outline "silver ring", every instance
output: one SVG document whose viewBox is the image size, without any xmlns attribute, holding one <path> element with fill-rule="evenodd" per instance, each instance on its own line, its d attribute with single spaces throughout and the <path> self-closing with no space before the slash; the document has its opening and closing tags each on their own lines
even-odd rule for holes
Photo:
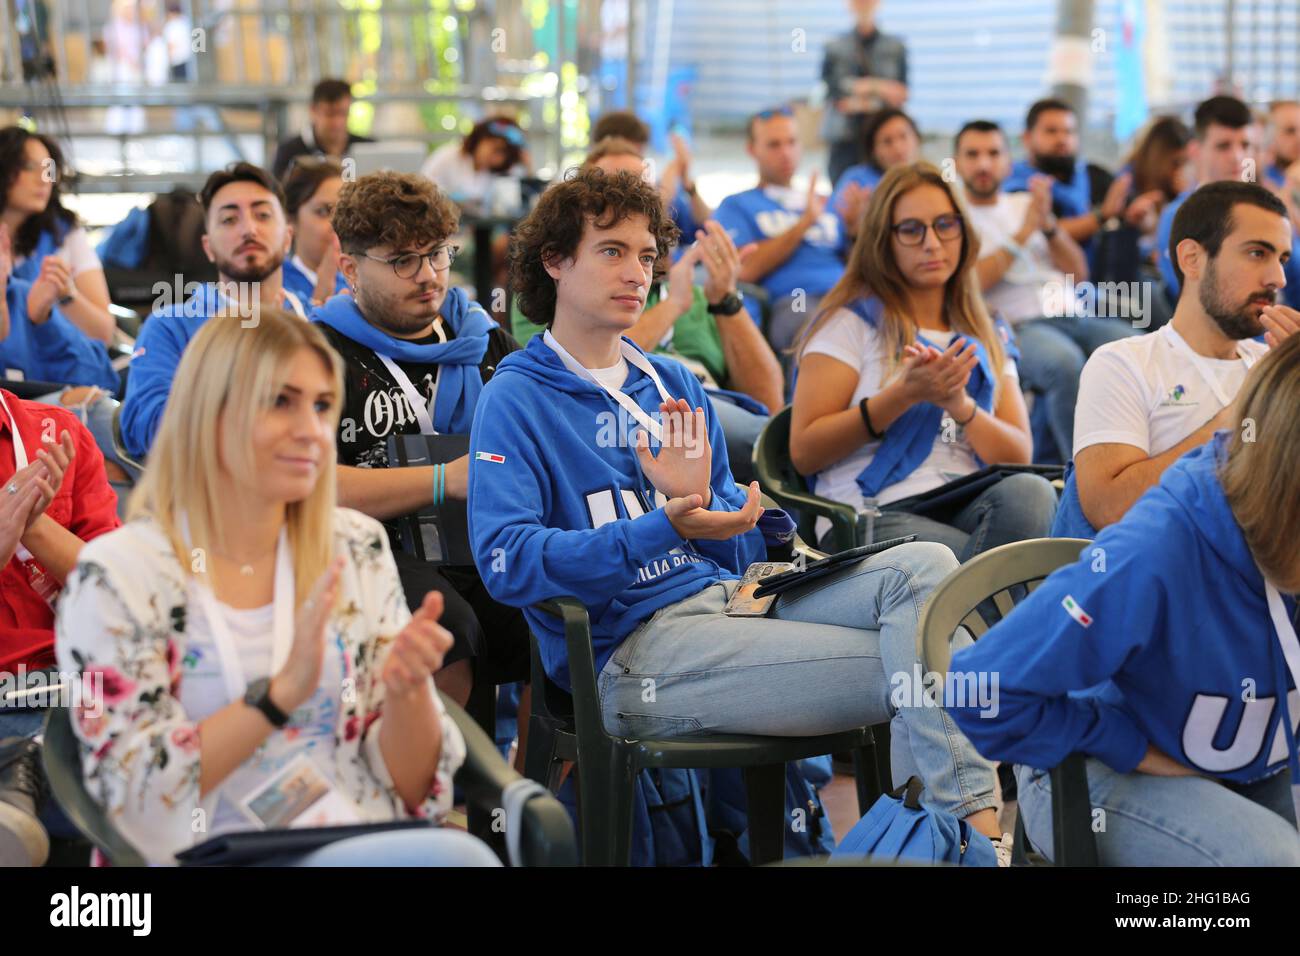
<svg viewBox="0 0 1300 956">
<path fill-rule="evenodd" d="M 6 486 L 6 491 L 11 495 L 16 495 L 18 492 L 18 486 L 12 482 Z"/>
</svg>

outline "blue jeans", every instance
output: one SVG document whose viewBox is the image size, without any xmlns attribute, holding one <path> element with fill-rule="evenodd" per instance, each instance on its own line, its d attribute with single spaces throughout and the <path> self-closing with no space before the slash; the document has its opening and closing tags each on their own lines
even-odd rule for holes
<svg viewBox="0 0 1300 956">
<path fill-rule="evenodd" d="M 900 783 L 917 774 L 926 783 L 926 801 L 963 817 L 994 805 L 994 772 L 940 708 L 918 703 L 919 695 L 892 692 L 913 682 L 917 660 L 917 627 L 921 608 L 932 589 L 958 565 L 948 548 L 919 542 L 896 547 L 781 595 L 767 618 L 728 617 L 722 609 L 738 582 L 720 582 L 661 610 L 627 636 L 597 678 L 604 724 L 610 732 L 630 737 L 670 737 L 726 733 L 783 736 L 822 735 L 889 721 L 891 729 L 893 778 Z"/>
<path fill-rule="evenodd" d="M 724 434 L 729 465 L 734 479 L 738 482 L 746 484 L 756 479 L 752 461 L 752 449 L 769 418 L 757 415 L 729 401 L 720 398 L 711 401 L 712 408 Z"/>
<path fill-rule="evenodd" d="M 465 832 L 451 829 L 431 828 L 382 832 L 337 841 L 303 855 L 278 859 L 267 864 L 301 867 L 500 867 L 500 861 L 484 842 Z"/>
<path fill-rule="evenodd" d="M 1080 375 L 1087 358 L 1099 347 L 1109 342 L 1138 334 L 1138 330 L 1120 320 L 1084 317 L 1053 317 L 1020 322 L 1015 329 L 1021 355 L 1017 365 L 1023 387 L 1040 394 L 1045 405 L 1051 435 L 1063 460 L 1072 457 L 1074 420 Z"/>
<path fill-rule="evenodd" d="M 877 541 L 913 534 L 920 540 L 943 544 L 950 548 L 962 564 L 984 551 L 1012 542 L 1048 536 L 1055 516 L 1058 498 L 1052 484 L 1039 475 L 1019 473 L 1007 476 L 979 495 L 946 522 L 901 511 L 890 511 L 887 504 L 874 525 L 874 536 Z"/>
<path fill-rule="evenodd" d="M 1203 777 L 1162 777 L 1139 773 L 1120 774 L 1093 757 L 1086 761 L 1099 860 L 1106 866 L 1300 866 L 1300 835 L 1296 828 L 1289 774 L 1284 771 L 1250 785 L 1225 785 Z M 1051 787 L 1047 772 L 1017 766 L 1019 807 L 1030 842 L 1049 859 L 1052 852 Z"/>
</svg>

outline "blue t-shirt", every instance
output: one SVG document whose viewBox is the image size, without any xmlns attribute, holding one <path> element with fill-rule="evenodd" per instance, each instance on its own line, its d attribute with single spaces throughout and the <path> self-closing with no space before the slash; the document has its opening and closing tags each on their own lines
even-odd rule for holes
<svg viewBox="0 0 1300 956">
<path fill-rule="evenodd" d="M 810 296 L 823 296 L 840 278 L 844 270 L 842 255 L 845 249 L 845 233 L 840 219 L 828 205 L 816 223 L 804 234 L 803 240 L 787 260 L 767 274 L 759 283 L 775 301 L 789 296 L 801 288 Z M 806 191 L 774 186 L 749 190 L 727 197 L 715 212 L 714 218 L 727 230 L 737 247 L 773 238 L 787 231 L 796 224 L 804 208 Z"/>
<path fill-rule="evenodd" d="M 1060 218 L 1078 217 L 1087 213 L 1092 209 L 1091 186 L 1086 163 L 1082 158 L 1076 160 L 1073 176 L 1069 182 L 1062 182 L 1053 175 L 1052 180 L 1053 213 Z M 1030 178 L 1035 175 L 1047 175 L 1024 159 L 1014 163 L 1010 176 L 1004 181 L 1002 188 L 1003 192 L 1016 192 L 1027 191 Z"/>
<path fill-rule="evenodd" d="M 1169 247 L 1175 214 L 1193 190 L 1187 190 L 1168 204 L 1162 212 L 1157 229 L 1158 266 L 1166 287 L 1171 304 L 1176 304 L 1180 289 L 1180 284 L 1175 273 Z M 1293 230 L 1292 258 L 1284 265 L 1283 270 L 1287 286 L 1282 291 L 1282 300 L 1292 308 L 1300 308 L 1300 244 Z"/>
</svg>

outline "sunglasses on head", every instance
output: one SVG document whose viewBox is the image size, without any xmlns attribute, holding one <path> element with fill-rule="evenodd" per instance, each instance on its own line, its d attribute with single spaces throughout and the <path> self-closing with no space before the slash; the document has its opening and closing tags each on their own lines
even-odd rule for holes
<svg viewBox="0 0 1300 956">
<path fill-rule="evenodd" d="M 760 120 L 768 120 L 776 116 L 780 116 L 793 117 L 793 109 L 789 106 L 782 106 L 777 108 L 765 109 L 754 114 L 754 118 Z"/>
<path fill-rule="evenodd" d="M 488 124 L 487 131 L 490 135 L 504 139 L 512 145 L 522 149 L 525 145 L 525 139 L 521 130 L 510 124 L 498 122 Z"/>
</svg>

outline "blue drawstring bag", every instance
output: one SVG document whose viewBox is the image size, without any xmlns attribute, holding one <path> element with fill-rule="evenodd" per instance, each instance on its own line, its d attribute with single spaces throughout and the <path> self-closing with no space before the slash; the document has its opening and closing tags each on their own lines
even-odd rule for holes
<svg viewBox="0 0 1300 956">
<path fill-rule="evenodd" d="M 949 812 L 922 805 L 919 798 L 924 786 L 919 777 L 912 776 L 905 786 L 881 796 L 868 812 L 848 833 L 831 857 L 858 855 L 892 861 L 973 866 L 997 867 L 997 857 L 991 841 Z"/>
</svg>

